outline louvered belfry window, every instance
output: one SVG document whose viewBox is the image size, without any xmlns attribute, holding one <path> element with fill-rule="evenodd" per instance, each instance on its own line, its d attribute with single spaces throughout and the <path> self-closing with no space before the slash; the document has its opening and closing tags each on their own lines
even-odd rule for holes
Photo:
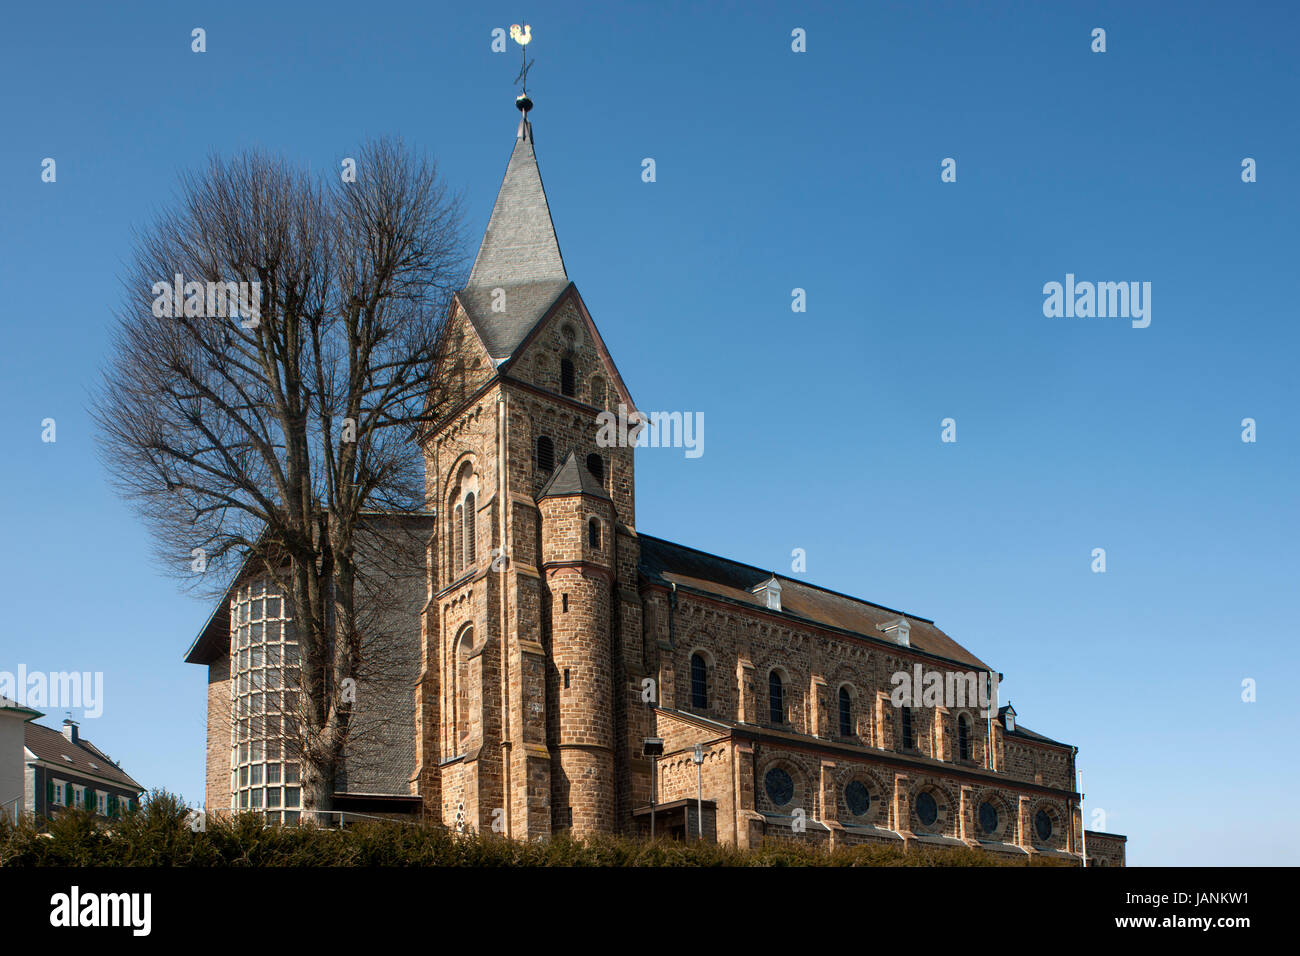
<svg viewBox="0 0 1300 956">
<path fill-rule="evenodd" d="M 839 691 L 839 731 L 841 736 L 847 737 L 852 735 L 852 705 L 851 696 L 847 687 L 841 687 Z"/>
<path fill-rule="evenodd" d="M 472 567 L 476 562 L 476 514 L 475 495 L 471 492 L 466 496 L 464 504 L 464 563 L 466 567 Z"/>
<path fill-rule="evenodd" d="M 464 553 L 464 521 L 463 506 L 458 504 L 455 508 L 453 516 L 453 534 L 452 547 L 453 573 L 458 573 L 463 569 L 464 563 L 463 557 Z"/>
<path fill-rule="evenodd" d="M 562 394 L 568 397 L 572 397 L 576 395 L 575 378 L 575 372 L 573 362 L 567 358 L 561 359 L 561 388 Z"/>
<path fill-rule="evenodd" d="M 548 476 L 554 471 L 555 464 L 554 457 L 554 445 L 552 439 L 547 436 L 540 436 L 537 441 L 537 467 L 539 472 Z"/>
</svg>

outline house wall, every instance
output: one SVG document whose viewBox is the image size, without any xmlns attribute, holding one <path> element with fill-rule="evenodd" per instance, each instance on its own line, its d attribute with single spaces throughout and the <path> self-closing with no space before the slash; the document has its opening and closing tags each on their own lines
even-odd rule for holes
<svg viewBox="0 0 1300 956">
<path fill-rule="evenodd" d="M 12 819 L 16 819 L 29 807 L 25 796 L 24 757 L 25 722 L 22 717 L 0 711 L 0 812 Z"/>
<path fill-rule="evenodd" d="M 59 786 L 70 783 L 76 786 L 92 788 L 96 793 L 115 794 L 120 798 L 131 799 L 138 799 L 140 795 L 139 791 L 102 781 L 73 772 L 69 773 L 53 771 L 41 764 L 29 764 L 26 768 L 27 793 L 30 799 L 29 807 L 37 818 L 47 818 L 66 808 L 60 804 L 50 804 L 47 783 L 52 777 Z"/>
</svg>

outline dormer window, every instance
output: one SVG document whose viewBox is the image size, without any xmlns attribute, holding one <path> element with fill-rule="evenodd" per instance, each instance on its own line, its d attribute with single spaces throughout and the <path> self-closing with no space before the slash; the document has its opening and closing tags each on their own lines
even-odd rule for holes
<svg viewBox="0 0 1300 956">
<path fill-rule="evenodd" d="M 901 646 L 905 647 L 910 646 L 910 625 L 906 618 L 899 618 L 898 620 L 881 626 L 881 629 L 884 634 L 894 640 Z"/>
<path fill-rule="evenodd" d="M 1007 732 L 1015 732 L 1016 728 L 1015 719 L 1016 721 L 1016 713 L 1010 703 L 1000 710 L 1000 715 L 1002 718 L 1004 727 Z"/>
<path fill-rule="evenodd" d="M 768 609 L 782 611 L 781 596 L 781 585 L 774 575 L 751 590 L 764 602 Z"/>
</svg>

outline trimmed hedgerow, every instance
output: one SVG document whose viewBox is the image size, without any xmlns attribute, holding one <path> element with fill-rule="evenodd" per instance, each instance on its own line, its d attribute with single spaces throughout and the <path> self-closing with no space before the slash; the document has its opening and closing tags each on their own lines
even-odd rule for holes
<svg viewBox="0 0 1300 956">
<path fill-rule="evenodd" d="M 71 810 L 39 825 L 27 820 L 14 824 L 0 816 L 0 866 L 307 866 L 311 867 L 376 866 L 746 867 L 755 866 L 961 866 L 1070 865 L 1058 860 L 1009 858 L 967 849 L 902 851 L 892 846 L 861 846 L 830 851 L 786 840 L 769 840 L 751 851 L 699 841 L 649 840 L 605 835 L 580 839 L 563 836 L 532 842 L 513 841 L 493 834 L 460 834 L 441 826 L 395 821 L 365 821 L 337 829 L 303 826 L 268 825 L 253 814 L 207 817 L 204 831 L 194 832 L 187 821 L 189 810 L 177 796 L 154 790 L 137 812 L 109 822 L 88 812 Z"/>
</svg>

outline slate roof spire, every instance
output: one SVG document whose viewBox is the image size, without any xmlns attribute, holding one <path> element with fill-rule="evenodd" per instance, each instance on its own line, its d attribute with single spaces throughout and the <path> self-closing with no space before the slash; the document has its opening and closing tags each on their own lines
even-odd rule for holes
<svg viewBox="0 0 1300 956">
<path fill-rule="evenodd" d="M 597 498 L 610 499 L 599 481 L 579 464 L 576 454 L 571 450 L 538 495 L 536 500 L 540 502 L 543 498 L 577 495 L 586 495 Z"/>
<path fill-rule="evenodd" d="M 527 115 L 533 104 L 525 95 L 516 102 L 522 113 L 510 159 L 467 284 L 458 296 L 495 360 L 508 357 L 569 283 L 535 153 L 533 131 Z M 493 302 L 504 293 L 504 311 L 493 311 Z"/>
</svg>

